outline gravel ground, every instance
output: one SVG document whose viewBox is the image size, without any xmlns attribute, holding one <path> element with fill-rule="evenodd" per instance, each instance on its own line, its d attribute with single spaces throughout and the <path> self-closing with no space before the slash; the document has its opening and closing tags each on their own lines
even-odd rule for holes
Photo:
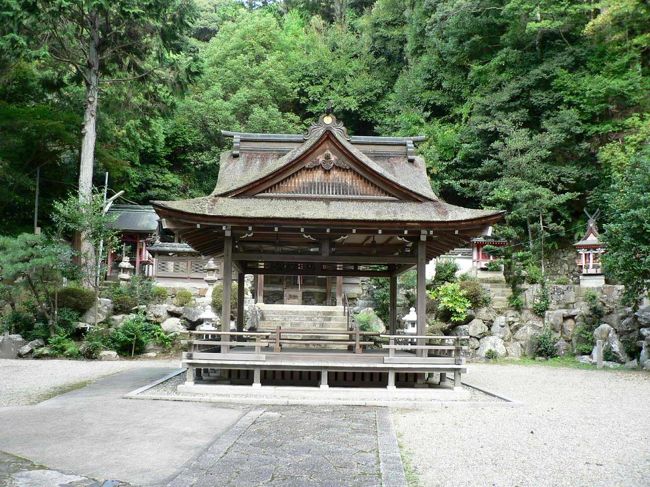
<svg viewBox="0 0 650 487">
<path fill-rule="evenodd" d="M 1 359 L 0 364 L 0 407 L 16 406 L 34 404 L 48 398 L 52 395 L 81 383 L 95 380 L 114 373 L 129 369 L 141 367 L 146 363 L 147 366 L 156 366 L 167 367 L 177 365 L 178 361 L 133 361 L 129 360 L 105 362 L 95 361 L 47 360 L 17 360 Z"/>
<path fill-rule="evenodd" d="M 506 408 L 487 405 L 468 409 L 451 405 L 437 410 L 394 410 L 393 417 L 405 460 L 412 468 L 419 482 L 411 483 L 423 486 L 609 486 L 650 486 L 650 374 L 644 372 L 584 370 L 533 365 L 498 365 L 476 364 L 469 366 L 468 383 L 506 396 L 524 404 Z"/>
</svg>

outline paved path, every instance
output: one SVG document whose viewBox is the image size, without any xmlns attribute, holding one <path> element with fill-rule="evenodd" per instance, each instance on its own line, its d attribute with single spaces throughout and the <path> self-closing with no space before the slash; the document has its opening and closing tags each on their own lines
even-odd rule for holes
<svg viewBox="0 0 650 487">
<path fill-rule="evenodd" d="M 222 486 L 226 487 L 291 486 L 372 487 L 382 485 L 382 472 L 384 476 L 383 485 L 404 485 L 401 461 L 392 464 L 387 458 L 392 452 L 399 456 L 396 442 L 392 451 L 391 445 L 381 445 L 378 439 L 387 433 L 381 416 L 388 418 L 386 410 L 356 407 L 291 407 L 287 406 L 253 410 L 228 434 L 191 464 L 171 483 L 170 487 L 201 487 Z"/>
<path fill-rule="evenodd" d="M 405 483 L 401 460 L 388 410 L 384 408 L 342 407 L 301 407 L 279 406 L 263 408 L 225 407 L 210 403 L 122 399 L 124 394 L 163 376 L 172 370 L 168 364 L 142 364 L 138 367 L 101 379 L 90 385 L 35 405 L 0 407 L 0 424 L 10 426 L 0 428 L 0 485 L 40 487 L 59 485 L 74 486 L 100 486 L 104 483 L 92 479 L 116 479 L 133 485 L 208 486 L 368 486 L 403 487 Z M 24 381 L 29 382 L 31 376 L 21 372 Z M 42 394 L 42 381 L 35 379 Z"/>
<path fill-rule="evenodd" d="M 523 403 L 515 407 L 494 407 L 490 405 L 468 408 L 452 405 L 437 410 L 423 411 L 394 411 L 393 416 L 401 444 L 422 485 L 428 487 L 440 486 L 559 487 L 595 487 L 646 487 L 650 485 L 650 374 L 646 372 L 581 370 L 569 368 L 556 368 L 543 365 L 502 365 L 470 364 L 464 381 L 505 395 Z"/>
<path fill-rule="evenodd" d="M 244 412 L 240 409 L 219 407 L 213 404 L 154 401 L 141 401 L 122 399 L 123 394 L 148 383 L 171 371 L 168 367 L 152 366 L 142 363 L 140 367 L 101 379 L 91 385 L 32 406 L 0 407 L 0 451 L 19 456 L 54 469 L 96 479 L 115 479 L 138 485 L 159 485 L 175 475 L 182 466 L 203 451 L 219 435 L 230 428 Z"/>
</svg>

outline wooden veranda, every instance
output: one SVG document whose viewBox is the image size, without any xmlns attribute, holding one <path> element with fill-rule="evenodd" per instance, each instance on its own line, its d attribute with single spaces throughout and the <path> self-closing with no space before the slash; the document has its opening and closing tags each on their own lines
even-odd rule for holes
<svg viewBox="0 0 650 487">
<path fill-rule="evenodd" d="M 426 337 L 426 262 L 471 240 L 501 218 L 503 212 L 468 209 L 446 204 L 431 191 L 423 159 L 414 154 L 414 143 L 423 138 L 349 137 L 344 126 L 328 113 L 304 135 L 225 133 L 234 139 L 232 151 L 222 155 L 218 184 L 211 196 L 172 202 L 152 202 L 165 227 L 174 230 L 200 254 L 223 257 L 223 304 L 220 333 L 195 332 L 182 362 L 188 367 L 188 382 L 202 376 L 194 370 L 204 370 L 203 380 L 208 380 L 207 371 L 213 369 L 225 370 L 224 378 L 243 371 L 243 380 L 259 386 L 264 372 L 283 371 L 319 374 L 319 383 L 326 386 L 331 373 L 379 374 L 376 382 L 394 387 L 396 374 L 409 374 L 410 378 L 432 372 L 453 373 L 458 381 L 464 369 L 461 340 L 456 337 Z M 267 275 L 388 277 L 390 284 L 389 335 L 376 337 L 353 330 L 324 337 L 314 329 L 291 335 L 291 331 L 279 329 L 261 335 L 244 331 L 244 275 Z M 412 341 L 399 343 L 397 333 L 397 277 L 414 266 L 417 271 L 417 335 Z M 230 331 L 232 275 L 238 280 L 237 332 Z M 338 350 L 312 348 L 337 344 Z M 374 343 L 384 340 L 380 349 Z"/>
</svg>

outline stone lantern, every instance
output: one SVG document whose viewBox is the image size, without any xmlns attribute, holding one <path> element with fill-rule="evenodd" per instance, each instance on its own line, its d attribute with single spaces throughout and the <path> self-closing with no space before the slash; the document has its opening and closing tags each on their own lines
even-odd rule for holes
<svg viewBox="0 0 650 487">
<path fill-rule="evenodd" d="M 217 315 L 213 311 L 211 306 L 208 306 L 198 318 L 202 323 L 197 326 L 196 330 L 199 331 L 215 330 L 216 329 L 215 325 L 218 319 Z"/>
<path fill-rule="evenodd" d="M 214 284 L 218 281 L 217 272 L 218 267 L 212 258 L 210 258 L 204 267 L 205 274 L 204 279 L 208 286 L 208 290 L 206 294 L 206 298 L 211 298 L 213 290 Z"/>
<path fill-rule="evenodd" d="M 411 306 L 409 313 L 402 318 L 402 320 L 404 323 L 404 333 L 410 335 L 417 335 L 417 316 L 415 308 Z"/>
<path fill-rule="evenodd" d="M 121 262 L 118 266 L 119 270 L 118 279 L 122 285 L 126 285 L 131 278 L 134 267 L 130 262 L 129 256 L 124 256 Z"/>
</svg>

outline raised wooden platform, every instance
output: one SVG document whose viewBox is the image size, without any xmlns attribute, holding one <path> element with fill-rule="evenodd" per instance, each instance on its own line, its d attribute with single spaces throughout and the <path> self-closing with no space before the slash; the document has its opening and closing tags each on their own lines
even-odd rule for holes
<svg viewBox="0 0 650 487">
<path fill-rule="evenodd" d="M 295 382 L 297 386 L 316 382 L 323 388 L 328 387 L 332 378 L 335 385 L 350 386 L 372 385 L 393 388 L 397 386 L 412 386 L 423 383 L 426 374 L 439 373 L 441 382 L 446 382 L 446 373 L 454 373 L 454 387 L 460 387 L 461 374 L 466 372 L 465 360 L 462 354 L 465 348 L 461 343 L 466 337 L 444 336 L 424 336 L 410 337 L 359 332 L 354 330 L 336 334 L 339 338 L 325 332 L 322 339 L 293 339 L 290 332 L 237 333 L 233 332 L 191 332 L 198 339 L 188 340 L 190 350 L 183 354 L 182 363 L 188 368 L 186 384 L 218 382 L 224 384 L 249 383 L 254 387 L 261 387 L 263 383 L 272 384 Z M 306 348 L 316 342 L 326 344 L 334 343 L 348 345 L 351 351 Z M 375 340 L 383 343 L 379 349 L 375 344 Z M 287 377 L 287 372 L 296 373 Z M 305 332 L 296 329 L 297 334 Z"/>
</svg>

